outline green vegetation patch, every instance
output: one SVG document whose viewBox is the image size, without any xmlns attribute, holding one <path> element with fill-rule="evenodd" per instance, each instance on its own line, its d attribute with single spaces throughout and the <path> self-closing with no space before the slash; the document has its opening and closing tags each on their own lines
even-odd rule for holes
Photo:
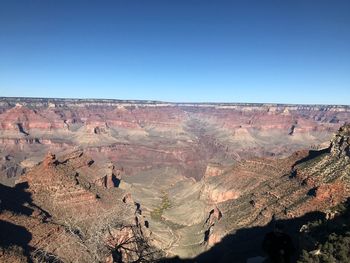
<svg viewBox="0 0 350 263">
<path fill-rule="evenodd" d="M 335 218 L 329 221 L 325 220 L 318 220 L 308 223 L 309 230 L 308 235 L 312 237 L 315 249 L 313 251 L 309 251 L 302 247 L 301 246 L 302 252 L 297 263 L 341 263 L 350 262 L 350 198 L 347 203 L 341 204 L 333 209 L 339 213 L 335 217 Z"/>
<path fill-rule="evenodd" d="M 162 198 L 160 205 L 154 209 L 151 213 L 151 218 L 155 220 L 162 220 L 162 215 L 164 211 L 165 210 L 171 208 L 171 202 L 170 202 L 168 194 L 166 192 L 162 191 L 162 195 L 161 200 Z"/>
</svg>

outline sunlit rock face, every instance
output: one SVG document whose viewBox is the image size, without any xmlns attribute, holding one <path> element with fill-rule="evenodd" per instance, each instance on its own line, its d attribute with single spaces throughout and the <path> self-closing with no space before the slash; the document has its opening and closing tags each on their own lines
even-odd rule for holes
<svg viewBox="0 0 350 263">
<path fill-rule="evenodd" d="M 88 251 L 80 251 L 78 238 L 99 251 L 96 255 L 102 262 L 112 262 L 111 248 L 136 233 L 161 257 L 171 257 L 177 255 L 183 258 L 194 258 L 222 241 L 225 236 L 240 229 L 266 225 L 274 218 L 295 218 L 311 211 L 322 211 L 342 201 L 348 196 L 349 167 L 349 127 L 343 124 L 350 118 L 350 108 L 335 106 L 248 104 L 176 104 L 144 101 L 33 99 L 4 99 L 0 100 L 0 182 L 7 187 L 26 183 L 33 203 L 31 207 L 39 216 L 19 217 L 17 223 L 31 229 L 31 224 L 39 226 L 32 232 L 34 239 L 49 242 L 50 238 L 40 234 L 48 229 L 70 244 L 75 244 L 67 255 L 59 247 L 60 240 L 52 236 L 52 250 L 63 259 L 67 257 L 79 258 L 79 252 L 86 262 L 95 262 Z M 138 246 L 135 242 L 118 252 L 125 261 L 136 260 L 136 255 L 126 253 Z M 92 235 L 98 231 L 101 243 L 93 245 L 87 235 Z M 51 221 L 44 224 L 40 210 L 47 212 Z M 12 221 L 13 215 L 0 213 L 2 220 Z M 82 229 L 64 232 L 72 223 Z M 59 223 L 62 227 L 54 231 L 50 229 Z M 106 225 L 119 227 L 107 229 Z M 79 236 L 81 230 L 86 236 Z"/>
<path fill-rule="evenodd" d="M 332 140 L 331 145 L 331 153 L 335 156 L 340 157 L 338 158 L 345 157 L 345 159 L 349 159 L 350 155 L 350 127 L 349 125 L 345 125 L 340 128 L 338 133 L 336 134 Z"/>
</svg>

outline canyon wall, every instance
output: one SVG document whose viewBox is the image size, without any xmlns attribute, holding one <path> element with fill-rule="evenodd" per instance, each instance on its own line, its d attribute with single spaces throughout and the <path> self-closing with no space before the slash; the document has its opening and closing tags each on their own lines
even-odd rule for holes
<svg viewBox="0 0 350 263">
<path fill-rule="evenodd" d="M 137 101 L 77 99 L 5 98 L 0 98 L 0 169 L 2 182 L 10 184 L 27 168 L 36 163 L 49 151 L 56 153 L 67 149 L 84 148 L 96 158 L 106 158 L 123 166 L 128 175 L 163 166 L 173 166 L 186 176 L 200 179 L 205 175 L 208 163 L 230 164 L 254 156 L 270 156 L 283 157 L 297 150 L 308 148 L 324 148 L 334 132 L 349 119 L 350 110 L 349 106 L 322 105 L 243 104 L 217 103 L 169 103 L 153 101 Z"/>
</svg>

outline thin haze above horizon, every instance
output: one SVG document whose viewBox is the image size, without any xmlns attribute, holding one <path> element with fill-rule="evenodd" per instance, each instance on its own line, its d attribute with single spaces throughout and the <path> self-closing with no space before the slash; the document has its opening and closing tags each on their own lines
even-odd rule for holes
<svg viewBox="0 0 350 263">
<path fill-rule="evenodd" d="M 11 97 L 46 97 L 128 99 L 153 100 L 176 102 L 238 102 L 261 103 L 327 104 L 350 104 L 350 1 L 301 0 L 279 1 L 257 1 L 159 0 L 102 1 L 4 0 L 0 2 L 0 96 Z"/>
</svg>

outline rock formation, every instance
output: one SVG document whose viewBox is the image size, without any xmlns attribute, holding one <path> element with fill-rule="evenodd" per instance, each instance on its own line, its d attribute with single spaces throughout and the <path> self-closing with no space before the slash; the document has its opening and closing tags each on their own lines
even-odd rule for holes
<svg viewBox="0 0 350 263">
<path fill-rule="evenodd" d="M 0 213 L 0 224 L 16 224 L 30 231 L 31 240 L 23 246 L 26 250 L 26 256 L 31 259 L 38 258 L 45 261 L 45 257 L 53 255 L 55 259 L 65 262 L 101 262 L 107 260 L 115 253 L 119 253 L 124 260 L 138 259 L 139 242 L 144 242 L 148 252 L 155 250 L 147 242 L 151 235 L 143 220 L 134 218 L 138 208 L 123 201 L 123 196 L 128 195 L 124 191 L 115 187 L 111 188 L 93 183 L 95 178 L 99 178 L 105 171 L 98 162 L 88 165 L 91 158 L 80 151 L 76 151 L 57 158 L 54 154 L 48 153 L 44 160 L 19 179 L 14 188 L 2 186 L 1 191 L 1 204 L 5 211 Z M 15 208 L 22 205 L 23 215 L 16 215 L 12 211 L 7 212 L 8 208 Z M 8 236 L 4 236 L 4 242 L 17 244 Z M 109 165 L 109 175 L 113 174 L 114 166 Z M 0 256 L 0 261 L 8 256 Z M 25 185 L 25 189 L 20 188 Z"/>
<path fill-rule="evenodd" d="M 334 137 L 331 143 L 331 153 L 336 156 L 340 158 L 345 157 L 346 160 L 347 158 L 346 157 L 350 157 L 350 127 L 349 125 L 345 125 L 340 128 L 339 131 Z"/>
</svg>

